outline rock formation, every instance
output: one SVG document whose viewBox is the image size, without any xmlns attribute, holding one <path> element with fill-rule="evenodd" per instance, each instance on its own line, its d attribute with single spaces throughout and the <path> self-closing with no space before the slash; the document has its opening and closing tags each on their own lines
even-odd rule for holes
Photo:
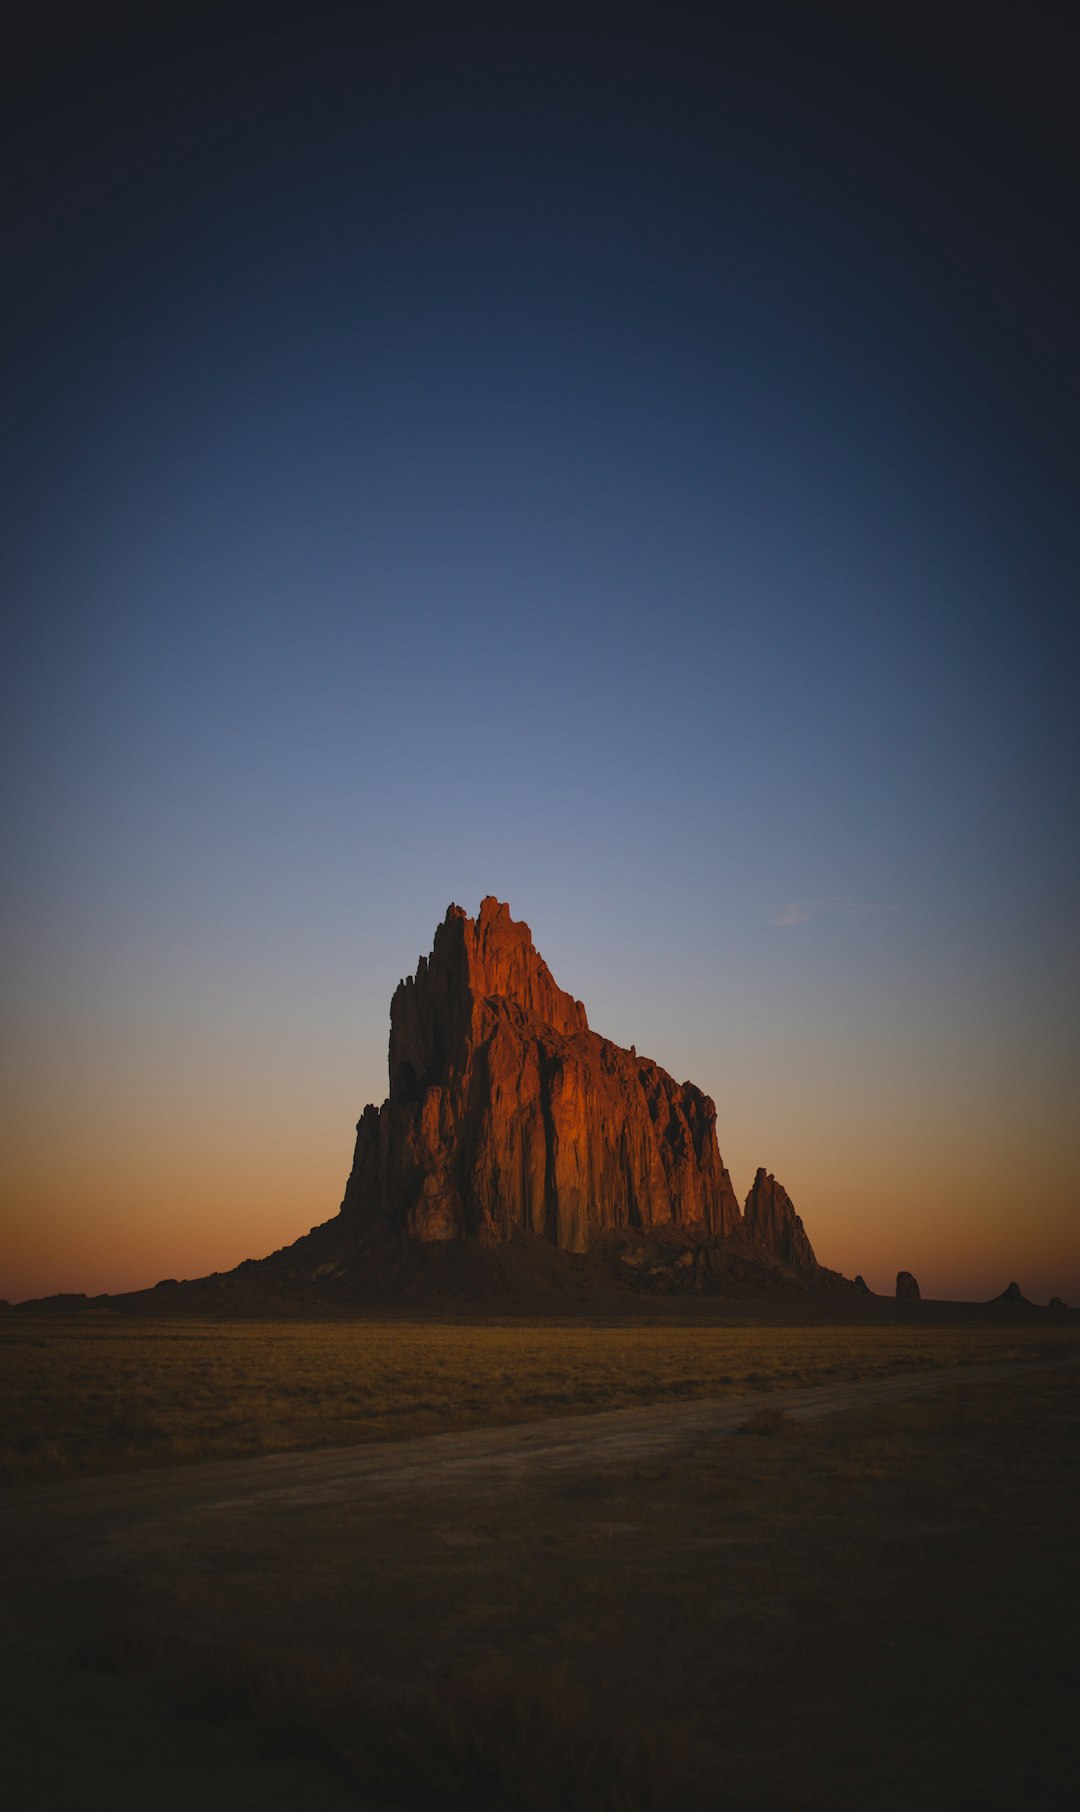
<svg viewBox="0 0 1080 1812">
<path fill-rule="evenodd" d="M 1023 1295 L 1017 1282 L 1012 1280 L 1003 1292 L 991 1300 L 995 1303 L 1010 1304 L 1027 1304 L 1028 1300 Z"/>
<path fill-rule="evenodd" d="M 902 1270 L 897 1273 L 896 1284 L 896 1298 L 901 1299 L 920 1299 L 921 1293 L 917 1280 L 910 1271 Z"/>
<path fill-rule="evenodd" d="M 389 1057 L 390 1095 L 379 1110 L 369 1105 L 359 1120 L 353 1166 L 342 1206 L 342 1218 L 359 1222 L 381 1220 L 425 1243 L 474 1236 L 491 1245 L 520 1232 L 538 1235 L 562 1249 L 582 1253 L 595 1233 L 611 1228 L 673 1226 L 724 1238 L 739 1233 L 743 1219 L 717 1145 L 714 1102 L 689 1082 L 680 1085 L 658 1065 L 591 1032 L 583 1005 L 559 988 L 536 950 L 527 924 L 512 921 L 508 907 L 489 896 L 474 921 L 453 904 L 436 933 L 433 952 L 392 996 Z M 776 1197 L 769 1226 L 802 1263 L 814 1264 L 810 1246 L 783 1190 Z"/>
<path fill-rule="evenodd" d="M 745 1204 L 744 1225 L 746 1235 L 753 1244 L 774 1254 L 794 1270 L 814 1270 L 817 1263 L 802 1221 L 785 1189 L 762 1168 L 758 1168 Z"/>
<path fill-rule="evenodd" d="M 285 1247 L 206 1278 L 161 1284 L 118 1299 L 52 1298 L 42 1308 L 97 1312 L 114 1299 L 132 1314 L 256 1316 L 358 1311 L 542 1314 L 652 1313 L 656 1297 L 866 1292 L 850 1280 L 817 1264 L 801 1220 L 783 1186 L 759 1169 L 742 1215 L 717 1146 L 715 1105 L 700 1089 L 591 1031 L 583 1004 L 558 987 L 524 924 L 513 921 L 507 906 L 487 897 L 474 921 L 453 904 L 436 932 L 433 951 L 395 991 L 391 1005 L 388 1100 L 365 1109 L 358 1124 L 353 1164 L 340 1211 Z"/>
</svg>

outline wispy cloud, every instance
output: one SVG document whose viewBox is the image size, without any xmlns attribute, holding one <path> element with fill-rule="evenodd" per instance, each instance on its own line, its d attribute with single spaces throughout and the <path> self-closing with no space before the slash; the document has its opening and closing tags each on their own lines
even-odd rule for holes
<svg viewBox="0 0 1080 1812">
<path fill-rule="evenodd" d="M 801 923 L 813 916 L 813 905 L 808 902 L 789 902 L 769 911 L 770 922 L 775 926 L 786 927 Z"/>
<path fill-rule="evenodd" d="M 840 912 L 853 914 L 861 918 L 871 914 L 890 911 L 891 907 L 881 903 L 836 896 L 828 896 L 802 900 L 788 901 L 769 908 L 766 915 L 770 923 L 776 927 L 787 928 L 806 922 L 811 919 Z"/>
</svg>

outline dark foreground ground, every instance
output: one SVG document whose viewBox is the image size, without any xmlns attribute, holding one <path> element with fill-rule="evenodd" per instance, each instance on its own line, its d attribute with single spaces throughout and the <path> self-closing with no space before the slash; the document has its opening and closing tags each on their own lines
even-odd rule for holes
<svg viewBox="0 0 1080 1812">
<path fill-rule="evenodd" d="M 0 1637 L 0 1691 L 8 1803 L 20 1808 L 341 1807 L 678 1807 L 828 1809 L 1046 1809 L 1075 1805 L 1080 1567 L 1075 1556 L 1080 1447 L 1080 1367 L 1056 1359 L 724 1397 L 393 1443 L 15 1487 L 0 1502 L 5 1619 Z"/>
</svg>

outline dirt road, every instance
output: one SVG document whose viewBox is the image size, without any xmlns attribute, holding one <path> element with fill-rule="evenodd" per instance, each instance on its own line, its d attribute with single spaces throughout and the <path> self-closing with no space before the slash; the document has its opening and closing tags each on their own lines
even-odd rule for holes
<svg viewBox="0 0 1080 1812">
<path fill-rule="evenodd" d="M 754 1391 L 493 1429 L 17 1487 L 0 1497 L 0 1712 L 10 1728 L 4 1749 L 20 1812 L 89 1803 L 172 1812 L 191 1805 L 332 1812 L 360 1801 L 308 1761 L 268 1759 L 250 1734 L 179 1718 L 149 1680 L 110 1677 L 76 1662 L 117 1612 L 163 1636 L 215 1648 L 237 1642 L 298 1659 L 344 1657 L 373 1705 L 440 1688 L 455 1671 L 493 1663 L 514 1679 L 565 1668 L 600 1720 L 622 1734 L 686 1724 L 691 1766 L 723 1767 L 728 1808 L 902 1812 L 936 1770 L 939 1808 L 1046 1809 L 1069 1803 L 1073 1599 L 1068 1586 L 1076 1483 L 1076 1358 L 933 1369 L 811 1388 Z M 764 1406 L 783 1408 L 788 1432 L 779 1440 L 734 1439 L 738 1426 Z"/>
<path fill-rule="evenodd" d="M 18 1578 L 31 1550 L 40 1562 L 43 1548 L 56 1544 L 49 1563 L 64 1572 L 85 1571 L 96 1560 L 105 1569 L 134 1560 L 142 1536 L 156 1546 L 172 1530 L 189 1546 L 200 1524 L 216 1517 L 265 1519 L 280 1510 L 397 1495 L 408 1497 L 470 1487 L 488 1492 L 559 1472 L 585 1474 L 699 1452 L 704 1445 L 730 1434 L 765 1403 L 783 1409 L 786 1417 L 800 1422 L 874 1404 L 889 1404 L 970 1383 L 984 1384 L 1077 1361 L 1053 1359 L 910 1372 L 887 1378 L 772 1392 L 742 1391 L 680 1404 L 668 1403 L 392 1443 L 296 1452 L 13 1488 L 0 1501 L 0 1565 Z"/>
</svg>

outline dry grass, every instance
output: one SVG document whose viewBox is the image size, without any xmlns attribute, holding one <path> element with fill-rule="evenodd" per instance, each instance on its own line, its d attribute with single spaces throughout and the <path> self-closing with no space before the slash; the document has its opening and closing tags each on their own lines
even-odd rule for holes
<svg viewBox="0 0 1080 1812">
<path fill-rule="evenodd" d="M 698 1801 L 678 1785 L 679 1739 L 675 1731 L 639 1733 L 632 1741 L 615 1741 L 588 1710 L 580 1690 L 569 1684 L 565 1668 L 535 1669 L 511 1676 L 499 1663 L 458 1671 L 437 1691 L 414 1692 L 389 1709 L 375 1705 L 344 1654 L 333 1663 L 237 1643 L 211 1647 L 127 1621 L 116 1623 L 85 1657 L 90 1664 L 155 1679 L 180 1713 L 200 1720 L 249 1719 L 274 1751 L 320 1757 L 337 1767 L 348 1782 L 382 1806 L 444 1808 L 446 1812 L 513 1807 L 518 1812 L 674 1812 Z"/>
<path fill-rule="evenodd" d="M 551 1322 L 506 1324 L 125 1322 L 84 1317 L 0 1321 L 0 1360 L 5 1386 L 0 1422 L 0 1477 L 11 1480 L 374 1441 L 712 1395 L 749 1386 L 769 1391 L 1074 1350 L 1078 1333 L 1038 1328 L 617 1326 Z"/>
</svg>

